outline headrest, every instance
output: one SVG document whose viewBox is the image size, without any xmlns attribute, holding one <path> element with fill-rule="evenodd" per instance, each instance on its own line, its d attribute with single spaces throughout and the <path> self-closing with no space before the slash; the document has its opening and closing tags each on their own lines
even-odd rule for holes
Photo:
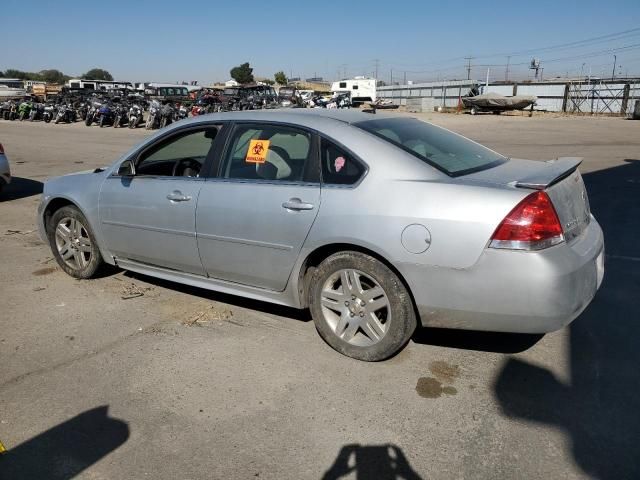
<svg viewBox="0 0 640 480">
<path fill-rule="evenodd" d="M 256 172 L 259 177 L 268 180 L 275 180 L 287 178 L 291 175 L 292 171 L 291 168 L 282 156 L 271 148 L 270 148 L 267 154 L 266 161 L 260 164 L 256 164 Z"/>
</svg>

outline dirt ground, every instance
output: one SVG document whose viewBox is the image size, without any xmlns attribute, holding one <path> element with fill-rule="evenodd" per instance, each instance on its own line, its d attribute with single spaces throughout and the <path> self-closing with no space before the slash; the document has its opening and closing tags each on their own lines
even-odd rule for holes
<svg viewBox="0 0 640 480">
<path fill-rule="evenodd" d="M 339 355 L 319 339 L 308 313 L 193 288 L 119 271 L 91 281 L 76 281 L 62 272 L 36 233 L 35 214 L 42 183 L 49 177 L 109 164 L 150 133 L 137 130 L 0 121 L 0 139 L 10 160 L 15 182 L 0 196 L 0 440 L 9 452 L 0 456 L 0 478 L 182 479 L 239 478 L 297 479 L 606 478 L 640 478 L 640 348 L 640 243 L 638 239 L 640 211 L 640 122 L 611 118 L 503 115 L 476 116 L 432 113 L 418 116 L 470 137 L 509 156 L 538 159 L 572 156 L 586 157 L 581 169 L 589 190 L 592 210 L 605 231 L 607 253 L 605 280 L 592 305 L 569 327 L 543 337 L 427 329 L 419 330 L 405 350 L 389 361 L 369 365 Z"/>
</svg>

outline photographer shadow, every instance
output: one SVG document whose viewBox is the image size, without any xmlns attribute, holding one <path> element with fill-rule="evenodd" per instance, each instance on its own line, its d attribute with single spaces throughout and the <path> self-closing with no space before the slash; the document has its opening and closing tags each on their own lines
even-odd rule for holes
<svg viewBox="0 0 640 480">
<path fill-rule="evenodd" d="M 568 385 L 561 382 L 548 370 L 517 359 L 509 358 L 494 384 L 495 394 L 503 413 L 509 417 L 562 428 L 570 438 L 575 461 L 587 474 L 603 479 L 640 479 L 640 368 L 640 264 L 640 160 L 627 160 L 624 165 L 584 175 L 593 214 L 601 225 L 605 236 L 606 267 L 604 281 L 590 306 L 570 326 L 569 364 L 571 377 Z"/>
</svg>

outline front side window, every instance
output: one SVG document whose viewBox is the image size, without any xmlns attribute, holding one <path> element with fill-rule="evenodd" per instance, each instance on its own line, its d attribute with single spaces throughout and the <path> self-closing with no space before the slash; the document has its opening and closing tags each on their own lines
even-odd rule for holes
<svg viewBox="0 0 640 480">
<path fill-rule="evenodd" d="M 483 146 L 445 129 L 411 118 L 387 118 L 378 120 L 371 120 L 355 123 L 354 125 L 379 137 L 401 148 L 427 163 L 452 176 L 458 176 L 493 167 L 507 161 L 505 157 Z"/>
<path fill-rule="evenodd" d="M 163 141 L 147 150 L 138 159 L 136 167 L 136 175 L 151 176 L 166 176 L 199 177 L 207 157 L 213 148 L 214 141 L 218 131 L 216 127 L 186 132 Z"/>
<path fill-rule="evenodd" d="M 358 161 L 349 153 L 342 148 L 323 138 L 321 144 L 321 162 L 322 180 L 323 184 L 334 185 L 352 185 L 359 181 L 364 173 L 365 169 L 362 164 Z"/>
<path fill-rule="evenodd" d="M 302 181 L 305 177 L 305 173 L 311 154 L 311 135 L 304 131 L 290 127 L 274 125 L 241 125 L 235 129 L 230 139 L 222 174 L 222 178 L 239 179 L 293 181 Z"/>
</svg>

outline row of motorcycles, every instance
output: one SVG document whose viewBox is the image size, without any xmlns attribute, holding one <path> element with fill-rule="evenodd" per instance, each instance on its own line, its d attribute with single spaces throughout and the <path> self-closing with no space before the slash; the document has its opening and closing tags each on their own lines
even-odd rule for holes
<svg viewBox="0 0 640 480">
<path fill-rule="evenodd" d="M 0 118 L 7 120 L 17 120 L 21 121 L 28 120 L 30 121 L 41 120 L 47 123 L 53 121 L 57 124 L 61 122 L 68 123 L 76 122 L 77 114 L 75 108 L 69 103 L 61 103 L 57 104 L 52 102 L 46 103 L 30 101 L 23 101 L 21 102 L 10 100 L 0 104 Z"/>
<path fill-rule="evenodd" d="M 95 125 L 102 127 L 110 126 L 115 128 L 126 127 L 134 129 L 142 125 L 147 129 L 163 128 L 172 123 L 189 117 L 224 111 L 290 107 L 306 108 L 351 108 L 351 100 L 348 94 L 335 94 L 329 98 L 315 94 L 303 99 L 297 92 L 292 91 L 275 98 L 265 95 L 234 95 L 225 99 L 215 95 L 202 95 L 189 105 L 185 103 L 176 103 L 166 100 L 162 101 L 138 96 L 111 97 L 107 95 L 96 95 L 77 97 L 61 97 L 43 103 L 32 99 L 18 100 L 10 100 L 0 103 L 0 119 L 9 120 L 54 122 L 55 124 L 82 121 L 88 126 Z"/>
</svg>

